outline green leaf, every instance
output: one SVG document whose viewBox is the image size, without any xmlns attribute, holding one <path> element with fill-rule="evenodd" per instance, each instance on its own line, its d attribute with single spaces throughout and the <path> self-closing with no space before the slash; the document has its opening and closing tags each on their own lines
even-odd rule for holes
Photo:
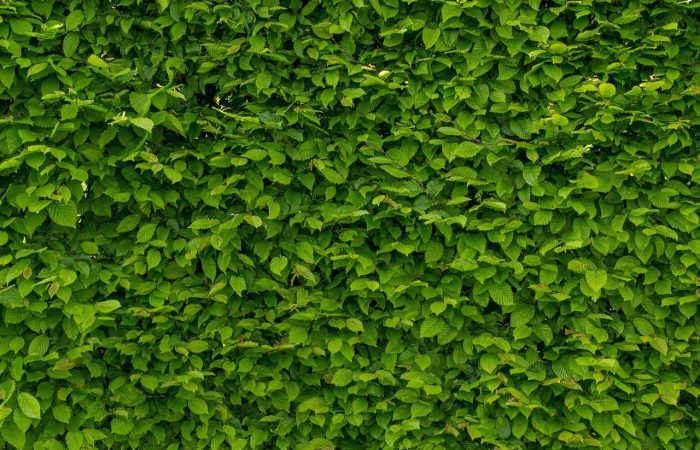
<svg viewBox="0 0 700 450">
<path fill-rule="evenodd" d="M 529 34 L 530 39 L 534 41 L 542 43 L 546 43 L 550 36 L 550 32 L 549 28 L 543 26 L 539 26 L 535 28 Z"/>
<path fill-rule="evenodd" d="M 131 231 L 137 227 L 140 221 L 140 216 L 135 214 L 131 215 L 126 215 L 119 223 L 117 227 L 117 233 L 123 233 Z"/>
<path fill-rule="evenodd" d="M 78 48 L 80 41 L 80 34 L 75 32 L 70 32 L 65 35 L 63 40 L 63 44 L 62 49 L 65 57 L 69 57 L 73 56 Z"/>
<path fill-rule="evenodd" d="M 24 450 L 26 441 L 26 433 L 15 424 L 13 420 L 4 420 L 0 429 L 0 433 L 3 439 L 17 450 Z"/>
<path fill-rule="evenodd" d="M 331 168 L 325 168 L 320 170 L 324 177 L 329 181 L 334 184 L 341 184 L 345 182 L 345 178 L 340 175 L 337 171 Z"/>
<path fill-rule="evenodd" d="M 341 387 L 346 386 L 352 382 L 353 376 L 353 371 L 348 369 L 341 368 L 336 371 L 333 376 L 332 381 L 333 384 Z"/>
<path fill-rule="evenodd" d="M 301 264 L 296 264 L 294 267 L 294 272 L 302 277 L 308 281 L 312 283 L 316 283 L 317 281 L 315 275 L 308 268 Z"/>
<path fill-rule="evenodd" d="M 461 15 L 461 7 L 458 5 L 454 5 L 446 3 L 442 5 L 441 13 L 443 23 L 444 22 Z"/>
<path fill-rule="evenodd" d="M 203 399 L 197 398 L 191 398 L 187 403 L 189 408 L 194 414 L 199 415 L 208 415 L 209 411 L 207 403 Z"/>
<path fill-rule="evenodd" d="M 20 35 L 31 35 L 33 31 L 33 27 L 30 21 L 20 19 L 16 19 L 12 18 L 14 19 L 9 20 L 10 28 L 13 33 Z"/>
<path fill-rule="evenodd" d="M 7 89 L 11 88 L 14 82 L 16 72 L 14 66 L 9 68 L 0 68 L 0 81 Z"/>
<path fill-rule="evenodd" d="M 307 340 L 308 336 L 308 332 L 306 328 L 295 326 L 290 329 L 289 338 L 289 342 L 293 344 L 302 344 Z"/>
<path fill-rule="evenodd" d="M 535 314 L 535 308 L 533 305 L 525 304 L 518 304 L 513 312 L 511 313 L 510 318 L 511 326 L 514 327 L 525 325 L 534 318 Z"/>
<path fill-rule="evenodd" d="M 446 328 L 446 324 L 441 318 L 432 316 L 426 318 L 421 324 L 419 334 L 421 338 L 432 338 L 436 336 L 440 333 Z"/>
<path fill-rule="evenodd" d="M 562 78 L 563 77 L 563 73 L 561 69 L 557 66 L 547 64 L 543 66 L 543 69 L 546 75 L 553 80 L 558 83 Z"/>
<path fill-rule="evenodd" d="M 166 176 L 172 183 L 176 183 L 181 181 L 183 177 L 181 173 L 169 167 L 165 167 L 164 166 L 163 171 Z"/>
<path fill-rule="evenodd" d="M 519 340 L 524 339 L 530 336 L 532 332 L 531 328 L 530 328 L 526 326 L 516 326 L 513 331 L 513 336 L 515 340 Z"/>
<path fill-rule="evenodd" d="M 158 266 L 161 261 L 161 256 L 160 252 L 154 249 L 150 249 L 147 254 L 146 258 L 147 264 L 149 269 L 152 269 Z"/>
<path fill-rule="evenodd" d="M 81 431 L 68 431 L 66 434 L 66 443 L 69 450 L 81 450 L 84 440 L 83 435 Z"/>
<path fill-rule="evenodd" d="M 111 421 L 111 425 L 110 427 L 113 434 L 121 435 L 125 435 L 129 434 L 134 427 L 134 421 L 123 417 L 116 417 Z"/>
<path fill-rule="evenodd" d="M 675 435 L 675 434 L 669 427 L 665 426 L 661 426 L 657 431 L 657 434 L 659 438 L 664 444 L 668 444 L 670 441 L 674 439 Z"/>
<path fill-rule="evenodd" d="M 364 327 L 363 323 L 359 320 L 355 318 L 350 318 L 346 320 L 346 325 L 350 331 L 355 332 L 362 332 L 364 331 Z"/>
<path fill-rule="evenodd" d="M 103 60 L 103 59 L 96 55 L 93 54 L 87 57 L 87 63 L 97 68 L 103 69 L 107 69 L 109 68 L 109 64 Z"/>
<path fill-rule="evenodd" d="M 66 404 L 57 404 L 53 406 L 52 411 L 53 417 L 59 422 L 66 424 L 68 424 L 72 415 L 70 407 Z"/>
<path fill-rule="evenodd" d="M 312 245 L 307 242 L 300 242 L 296 244 L 296 252 L 299 257 L 306 262 L 312 264 L 314 263 L 314 251 Z"/>
<path fill-rule="evenodd" d="M 288 263 L 288 259 L 284 256 L 278 256 L 271 259 L 270 265 L 270 270 L 275 274 L 281 276 L 282 271 L 285 269 Z"/>
<path fill-rule="evenodd" d="M 206 351 L 209 349 L 209 345 L 207 341 L 200 339 L 196 339 L 189 342 L 188 341 L 187 348 L 188 350 L 193 353 L 201 353 Z"/>
<path fill-rule="evenodd" d="M 150 119 L 145 117 L 140 117 L 136 118 L 130 118 L 129 120 L 133 125 L 137 127 L 145 130 L 150 133 L 152 131 L 154 124 L 153 120 Z"/>
<path fill-rule="evenodd" d="M 150 96 L 139 92 L 133 92 L 129 94 L 129 101 L 132 108 L 140 115 L 144 115 L 149 111 L 151 103 Z M 141 126 L 142 129 L 146 127 Z M 151 124 L 150 129 L 153 125 Z"/>
<path fill-rule="evenodd" d="M 188 228 L 195 230 L 203 230 L 210 229 L 216 226 L 220 223 L 218 219 L 208 218 L 199 218 L 192 222 Z"/>
<path fill-rule="evenodd" d="M 500 363 L 498 356 L 490 353 L 486 353 L 481 356 L 479 362 L 479 366 L 484 370 L 489 373 L 493 373 L 496 369 Z"/>
<path fill-rule="evenodd" d="M 33 356 L 40 357 L 44 355 L 48 352 L 49 346 L 49 338 L 43 335 L 39 335 L 34 338 L 30 343 L 28 350 L 28 355 Z"/>
<path fill-rule="evenodd" d="M 48 205 L 47 209 L 49 217 L 55 224 L 71 228 L 76 228 L 78 214 L 76 204 L 72 202 L 65 203 L 53 202 Z"/>
<path fill-rule="evenodd" d="M 157 224 L 153 224 L 149 223 L 150 224 L 145 224 L 141 226 L 138 232 L 136 241 L 140 243 L 147 242 L 151 240 L 157 228 Z"/>
<path fill-rule="evenodd" d="M 80 10 L 75 10 L 70 12 L 66 18 L 66 22 L 65 29 L 69 31 L 77 30 L 83 22 L 84 18 L 84 13 Z"/>
<path fill-rule="evenodd" d="M 433 263 L 438 261 L 442 256 L 444 252 L 444 247 L 438 242 L 431 242 L 426 245 L 425 250 L 425 259 L 426 263 Z"/>
<path fill-rule="evenodd" d="M 236 277 L 238 276 L 230 278 L 229 283 L 229 284 L 232 288 L 239 296 L 242 295 L 243 291 L 246 289 L 247 285 L 245 281 L 242 277 Z"/>
<path fill-rule="evenodd" d="M 103 314 L 107 314 L 116 310 L 121 307 L 121 303 L 117 300 L 106 300 L 96 303 L 95 307 L 97 311 Z"/>
<path fill-rule="evenodd" d="M 31 419 L 41 419 L 41 410 L 40 405 L 38 401 L 34 396 L 30 394 L 25 392 L 20 392 L 17 397 L 17 403 L 20 409 L 25 416 Z"/>
<path fill-rule="evenodd" d="M 61 120 L 65 121 L 66 120 L 71 120 L 77 117 L 78 113 L 79 110 L 77 106 L 71 104 L 67 104 L 62 106 L 60 114 L 61 118 Z"/>
<path fill-rule="evenodd" d="M 585 279 L 588 285 L 595 291 L 600 291 L 604 287 L 607 282 L 607 274 L 605 270 L 599 269 L 597 270 L 589 270 L 585 272 Z"/>
<path fill-rule="evenodd" d="M 551 222 L 553 215 L 553 211 L 542 210 L 538 210 L 540 211 L 535 212 L 534 219 L 534 225 L 541 225 L 539 226 L 547 225 Z"/>
<path fill-rule="evenodd" d="M 606 414 L 595 414 L 591 422 L 592 428 L 601 436 L 606 436 L 610 434 L 614 427 L 613 421 L 611 416 Z"/>
<path fill-rule="evenodd" d="M 537 336 L 547 345 L 551 343 L 553 339 L 553 333 L 550 326 L 546 324 L 539 324 L 532 327 L 533 333 Z"/>
<path fill-rule="evenodd" d="M 654 336 L 655 332 L 653 325 L 647 320 L 643 318 L 637 317 L 632 320 L 632 322 L 639 333 L 643 336 Z"/>
<path fill-rule="evenodd" d="M 488 291 L 491 299 L 496 303 L 502 306 L 514 305 L 514 301 L 512 289 L 508 285 L 504 284 L 493 283 L 488 285 Z"/>
<path fill-rule="evenodd" d="M 440 28 L 423 28 L 422 33 L 422 38 L 425 48 L 428 49 L 432 48 L 436 44 L 440 37 Z"/>
<path fill-rule="evenodd" d="M 616 93 L 616 89 L 614 85 L 609 83 L 601 83 L 598 88 L 598 90 L 601 96 L 605 98 L 613 97 Z"/>
</svg>

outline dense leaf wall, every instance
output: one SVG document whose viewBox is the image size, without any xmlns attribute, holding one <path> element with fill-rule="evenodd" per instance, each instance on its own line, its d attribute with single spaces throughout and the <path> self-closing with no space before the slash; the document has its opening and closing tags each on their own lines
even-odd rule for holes
<svg viewBox="0 0 700 450">
<path fill-rule="evenodd" d="M 488 449 L 590 448 L 621 449 L 694 449 L 700 444 L 698 289 L 700 285 L 700 161 L 698 157 L 700 12 L 695 1 L 381 0 L 114 1 L 4 0 L 0 5 L 0 443 L 7 449 Z"/>
</svg>

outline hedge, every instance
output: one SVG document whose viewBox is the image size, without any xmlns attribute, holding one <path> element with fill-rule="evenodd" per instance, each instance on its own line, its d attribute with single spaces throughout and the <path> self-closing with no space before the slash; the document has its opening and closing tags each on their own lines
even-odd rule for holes
<svg viewBox="0 0 700 450">
<path fill-rule="evenodd" d="M 700 154 L 697 146 L 700 121 L 700 3 L 689 0 L 251 0 L 230 2 L 219 0 L 4 0 L 0 6 L 0 447 L 10 449 L 366 449 L 697 449 L 700 444 L 700 315 Z"/>
</svg>

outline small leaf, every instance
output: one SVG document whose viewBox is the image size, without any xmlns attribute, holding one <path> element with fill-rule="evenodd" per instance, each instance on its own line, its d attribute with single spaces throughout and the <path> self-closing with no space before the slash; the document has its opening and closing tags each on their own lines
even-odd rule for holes
<svg viewBox="0 0 700 450">
<path fill-rule="evenodd" d="M 98 68 L 105 69 L 109 68 L 109 64 L 102 59 L 98 56 L 93 54 L 94 55 L 90 55 L 87 59 L 88 64 Z"/>
<path fill-rule="evenodd" d="M 534 225 L 540 226 L 549 224 L 551 221 L 553 216 L 553 212 L 548 210 L 540 210 L 535 212 L 534 219 Z"/>
<path fill-rule="evenodd" d="M 122 233 L 130 231 L 136 228 L 140 221 L 140 216 L 135 214 L 129 215 L 124 217 L 119 223 L 117 227 L 117 232 Z"/>
<path fill-rule="evenodd" d="M 529 35 L 531 40 L 542 43 L 546 43 L 548 41 L 550 34 L 549 28 L 542 26 L 537 26 Z"/>
<path fill-rule="evenodd" d="M 601 83 L 598 88 L 598 90 L 601 96 L 605 98 L 613 97 L 616 93 L 616 89 L 614 85 L 609 83 Z"/>
<path fill-rule="evenodd" d="M 421 324 L 419 332 L 419 336 L 422 338 L 432 338 L 436 336 L 443 331 L 446 326 L 445 322 L 439 317 L 432 316 L 425 319 Z"/>
<path fill-rule="evenodd" d="M 301 344 L 306 341 L 308 337 L 308 333 L 307 329 L 299 326 L 295 326 L 290 328 L 289 337 L 289 342 L 293 344 Z"/>
<path fill-rule="evenodd" d="M 286 267 L 288 263 L 288 259 L 284 256 L 278 256 L 271 259 L 270 265 L 270 269 L 273 273 L 277 275 L 281 275 L 281 273 Z"/>
<path fill-rule="evenodd" d="M 134 427 L 134 420 L 123 417 L 119 416 L 112 419 L 110 426 L 112 434 L 125 435 L 129 434 Z"/>
<path fill-rule="evenodd" d="M 68 431 L 66 434 L 66 443 L 69 450 L 81 450 L 84 438 L 84 437 L 81 431 L 76 430 L 74 431 Z"/>
<path fill-rule="evenodd" d="M 534 317 L 535 313 L 535 308 L 533 305 L 525 304 L 520 304 L 516 306 L 516 309 L 511 313 L 510 320 L 511 326 L 514 327 L 525 325 Z"/>
<path fill-rule="evenodd" d="M 595 414 L 591 422 L 592 428 L 600 435 L 604 437 L 608 435 L 612 431 L 614 426 L 613 421 L 611 416 L 606 414 Z"/>
<path fill-rule="evenodd" d="M 212 228 L 220 223 L 218 219 L 208 218 L 204 218 L 200 218 L 195 220 L 188 228 L 195 230 L 203 230 Z"/>
<path fill-rule="evenodd" d="M 436 28 L 423 28 L 422 33 L 422 38 L 425 48 L 429 49 L 435 45 L 439 39 L 440 35 L 440 29 Z"/>
<path fill-rule="evenodd" d="M 349 330 L 355 332 L 364 332 L 364 326 L 362 322 L 358 319 L 354 318 L 349 318 L 346 320 L 346 324 Z"/>
<path fill-rule="evenodd" d="M 136 92 L 132 92 L 129 96 L 129 101 L 132 108 L 140 115 L 144 115 L 149 111 L 151 103 L 150 98 L 147 94 Z"/>
<path fill-rule="evenodd" d="M 590 270 L 586 271 L 585 275 L 585 279 L 588 285 L 596 292 L 601 290 L 605 285 L 607 281 L 607 274 L 605 270 L 598 269 L 600 270 Z"/>
<path fill-rule="evenodd" d="M 441 11 L 442 20 L 443 22 L 447 21 L 452 18 L 461 16 L 462 7 L 458 5 L 447 4 L 443 4 Z"/>
<path fill-rule="evenodd" d="M 49 216 L 53 222 L 59 225 L 71 228 L 76 228 L 78 214 L 76 205 L 71 201 L 67 203 L 57 202 L 51 202 L 47 208 Z"/>
<path fill-rule="evenodd" d="M 107 300 L 96 303 L 95 307 L 98 312 L 105 314 L 112 312 L 121 307 L 121 303 L 117 300 Z"/>
<path fill-rule="evenodd" d="M 657 434 L 661 440 L 664 444 L 668 444 L 673 439 L 675 435 L 673 431 L 669 427 L 665 426 L 661 426 L 657 431 Z"/>
<path fill-rule="evenodd" d="M 43 335 L 39 335 L 34 338 L 29 345 L 28 350 L 28 354 L 31 356 L 41 357 L 47 353 L 49 346 L 49 339 Z"/>
<path fill-rule="evenodd" d="M 503 284 L 498 284 L 494 283 L 489 285 L 488 290 L 490 296 L 493 301 L 498 304 L 502 306 L 513 305 L 514 303 L 513 293 L 509 285 Z"/>
<path fill-rule="evenodd" d="M 442 256 L 444 252 L 444 246 L 438 242 L 434 241 L 428 243 L 425 248 L 425 263 L 434 263 L 438 261 Z"/>
<path fill-rule="evenodd" d="M 66 57 L 70 57 L 74 54 L 78 47 L 80 42 L 80 34 L 76 32 L 70 32 L 65 35 L 63 42 L 63 52 Z"/>
<path fill-rule="evenodd" d="M 538 337 L 547 345 L 549 345 L 553 339 L 553 334 L 552 330 L 550 326 L 546 324 L 539 324 L 532 327 L 532 332 Z"/>
<path fill-rule="evenodd" d="M 195 353 L 201 353 L 208 350 L 209 349 L 209 345 L 207 341 L 200 339 L 195 339 L 187 343 L 187 348 L 190 352 Z"/>
<path fill-rule="evenodd" d="M 163 167 L 163 171 L 166 176 L 172 183 L 176 183 L 182 180 L 182 174 L 178 171 L 169 167 L 165 166 L 167 167 Z"/>
<path fill-rule="evenodd" d="M 312 245 L 307 242 L 302 241 L 296 244 L 296 252 L 299 257 L 306 262 L 312 264 L 314 263 L 314 251 Z"/>
<path fill-rule="evenodd" d="M 17 401 L 20 409 L 24 415 L 32 419 L 41 419 L 41 410 L 40 405 L 37 399 L 32 395 L 26 392 L 18 393 Z"/>
<path fill-rule="evenodd" d="M 204 415 L 209 413 L 207 402 L 202 399 L 198 398 L 193 398 L 188 401 L 188 406 L 191 411 L 195 414 L 200 415 Z"/>
<path fill-rule="evenodd" d="M 69 31 L 77 30 L 82 23 L 84 19 L 84 13 L 80 10 L 72 10 L 66 18 L 66 22 L 65 29 Z"/>
<path fill-rule="evenodd" d="M 71 409 L 68 405 L 60 403 L 62 404 L 55 404 L 52 409 L 52 413 L 55 419 L 59 422 L 67 424 L 69 423 L 71 416 Z"/>
<path fill-rule="evenodd" d="M 486 353 L 480 358 L 479 365 L 483 370 L 489 373 L 493 373 L 500 363 L 500 360 L 497 355 L 490 353 Z"/>
<path fill-rule="evenodd" d="M 352 382 L 353 376 L 353 371 L 349 369 L 341 368 L 336 371 L 332 379 L 332 383 L 337 386 L 346 386 Z"/>
<path fill-rule="evenodd" d="M 151 119 L 144 117 L 139 117 L 137 118 L 130 118 L 129 121 L 134 125 L 140 128 L 145 130 L 150 133 L 153 129 L 154 123 Z"/>
<path fill-rule="evenodd" d="M 62 121 L 72 120 L 77 117 L 79 111 L 78 107 L 72 104 L 66 104 L 61 107 L 60 116 Z"/>
<path fill-rule="evenodd" d="M 246 288 L 247 286 L 245 280 L 241 277 L 236 276 L 231 278 L 230 277 L 229 284 L 234 291 L 235 292 L 240 296 Z"/>
<path fill-rule="evenodd" d="M 157 228 L 157 224 L 148 223 L 141 226 L 138 232 L 136 241 L 140 243 L 147 242 L 151 240 Z"/>
<path fill-rule="evenodd" d="M 33 31 L 33 27 L 30 21 L 20 19 L 11 19 L 9 21 L 12 32 L 19 35 L 31 35 Z"/>
<path fill-rule="evenodd" d="M 6 88 L 10 88 L 13 84 L 15 79 L 16 74 L 14 65 L 12 67 L 0 69 L 0 83 L 6 87 Z"/>
<path fill-rule="evenodd" d="M 543 66 L 543 69 L 546 75 L 551 78 L 556 82 L 558 83 L 561 79 L 563 77 L 563 73 L 561 69 L 557 66 L 551 65 L 552 64 L 547 64 Z"/>
</svg>

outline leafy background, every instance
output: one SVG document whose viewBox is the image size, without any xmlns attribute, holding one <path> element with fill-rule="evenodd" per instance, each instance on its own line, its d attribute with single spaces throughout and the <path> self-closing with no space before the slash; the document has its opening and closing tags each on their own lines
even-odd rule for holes
<svg viewBox="0 0 700 450">
<path fill-rule="evenodd" d="M 700 162 L 698 158 L 700 14 L 697 1 L 497 0 L 442 1 L 400 0 L 95 1 L 3 0 L 0 7 L 0 442 L 7 449 L 400 449 L 538 448 L 694 449 L 698 444 L 700 346 L 697 307 L 700 294 Z"/>
</svg>

